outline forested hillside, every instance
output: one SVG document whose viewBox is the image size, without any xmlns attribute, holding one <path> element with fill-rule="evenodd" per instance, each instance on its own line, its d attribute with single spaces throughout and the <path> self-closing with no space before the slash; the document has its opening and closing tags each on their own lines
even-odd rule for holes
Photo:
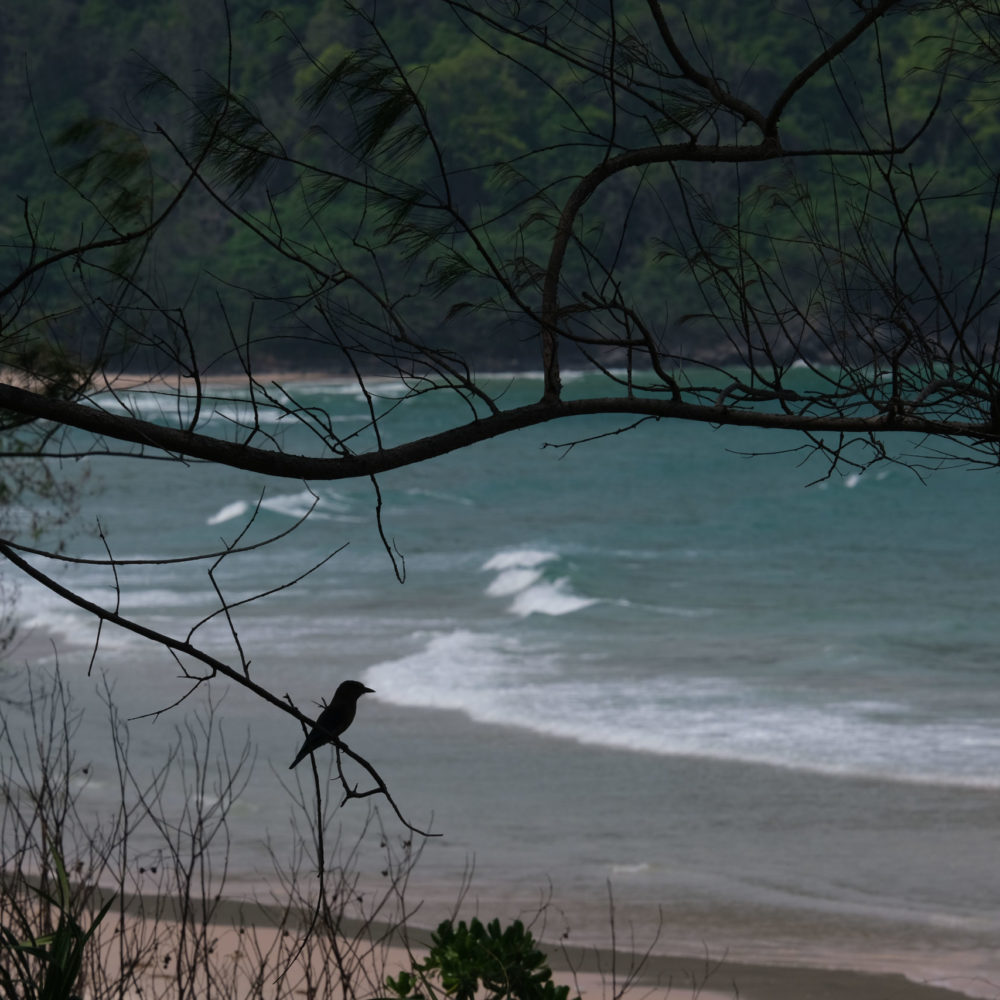
<svg viewBox="0 0 1000 1000">
<path fill-rule="evenodd" d="M 234 3 L 228 13 L 221 1 L 36 0 L 7 7 L 0 43 L 0 113 L 5 141 L 0 148 L 0 233 L 5 244 L 26 247 L 26 230 L 43 246 L 66 246 L 97 233 L 102 225 L 66 180 L 103 208 L 117 195 L 125 229 L 167 202 L 184 172 L 176 148 L 197 121 L 190 108 L 212 101 L 225 80 L 270 131 L 248 124 L 248 136 L 283 155 L 257 178 L 229 177 L 245 208 L 269 218 L 291 203 L 301 160 L 336 168 L 340 152 L 332 115 L 349 113 L 322 103 L 325 73 L 375 41 L 371 24 L 334 3 L 288 0 L 277 16 L 256 3 Z M 682 138 L 691 122 L 650 111 L 648 118 L 612 123 L 606 81 L 587 75 L 596 30 L 612 17 L 609 4 L 566 4 L 566 18 L 534 26 L 581 55 L 576 70 L 563 64 L 555 80 L 541 50 L 505 60 L 502 41 L 478 38 L 451 8 L 428 0 L 379 0 L 376 28 L 418 87 L 435 144 L 398 150 L 418 176 L 433 174 L 438 160 L 447 160 L 453 203 L 516 243 L 526 272 L 539 267 L 548 243 L 524 222 L 531 212 L 556 211 L 572 182 L 609 154 L 596 135 L 615 134 L 617 147 Z M 741 169 L 738 183 L 712 163 L 682 163 L 649 171 L 641 188 L 627 177 L 605 183 L 582 217 L 598 263 L 619 284 L 622 298 L 658 315 L 665 336 L 703 339 L 685 352 L 724 353 L 725 338 L 696 324 L 704 305 L 690 254 L 677 255 L 674 218 L 701 209 L 742 221 L 760 220 L 762 243 L 802 229 L 801 206 L 827 224 L 842 210 L 830 172 L 819 158 L 803 164 L 792 157 Z M 295 304 L 317 275 L 303 276 L 207 192 L 194 189 L 160 232 L 147 262 L 163 300 L 183 313 L 202 351 L 225 361 L 233 343 L 247 337 L 260 345 L 257 357 L 275 365 L 340 364 L 335 352 L 322 353 Z M 812 79 L 787 105 L 781 119 L 783 149 L 878 144 L 886 92 L 896 101 L 892 128 L 919 132 L 920 118 L 940 81 L 943 52 L 961 42 L 961 23 L 944 15 L 911 17 L 904 10 L 856 45 L 838 68 Z M 441 351 L 455 346 L 484 365 L 535 363 L 531 323 L 500 310 L 463 311 L 463 303 L 480 301 L 476 274 L 443 275 L 440 256 L 428 267 L 416 247 L 372 259 L 369 212 L 360 194 L 332 185 L 319 213 L 303 217 L 288 240 L 325 244 L 390 303 L 407 302 L 407 322 L 434 332 Z M 841 0 L 781 3 L 765 0 L 694 0 L 661 6 L 667 16 L 684 25 L 693 49 L 728 89 L 750 104 L 769 107 L 786 83 L 857 16 L 858 6 Z M 973 197 L 1000 153 L 995 97 L 987 83 L 967 71 L 949 78 L 935 122 L 906 149 L 916 184 L 934 184 L 931 226 L 941 252 L 961 264 L 965 230 L 992 209 L 989 198 Z M 43 304 L 62 342 L 113 353 L 124 348 L 86 310 L 68 313 L 70 303 L 57 299 Z M 616 3 L 618 62 L 652 29 L 645 0 Z M 267 346 L 268 330 L 300 325 L 301 336 Z M 565 271 L 568 280 L 602 283 L 580 260 Z M 141 367 L 144 354 L 124 346 L 125 363 Z M 628 216 L 628 239 L 616 223 Z M 852 180 L 838 167 L 840 187 Z"/>
</svg>

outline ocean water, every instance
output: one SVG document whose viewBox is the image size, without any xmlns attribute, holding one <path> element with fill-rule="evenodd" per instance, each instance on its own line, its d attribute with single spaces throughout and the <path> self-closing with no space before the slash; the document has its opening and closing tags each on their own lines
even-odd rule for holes
<svg viewBox="0 0 1000 1000">
<path fill-rule="evenodd" d="M 527 909 L 550 890 L 573 939 L 600 940 L 607 930 L 608 897 L 641 946 L 661 923 L 661 947 L 717 955 L 814 961 L 895 968 L 988 995 L 1000 976 L 1000 666 L 1000 570 L 996 472 L 943 471 L 922 480 L 898 464 L 830 476 L 788 436 L 652 422 L 617 436 L 614 422 L 597 418 L 531 429 L 380 478 L 383 527 L 405 564 L 406 583 L 398 583 L 376 529 L 370 482 L 300 484 L 204 466 L 94 458 L 85 463 L 91 487 L 70 552 L 100 556 L 96 517 L 117 557 L 177 556 L 220 549 L 256 515 L 248 539 L 284 531 L 312 507 L 307 521 L 276 543 L 222 560 L 210 579 L 208 562 L 120 568 L 121 611 L 151 626 L 238 662 L 214 587 L 234 601 L 295 580 L 331 553 L 337 553 L 297 583 L 232 612 L 254 678 L 308 709 L 350 676 L 377 690 L 363 700 L 347 742 L 379 768 L 408 819 L 442 834 L 426 844 L 411 890 L 445 906 L 474 860 L 473 894 L 482 911 Z M 95 765 L 85 793 L 98 809 L 113 791 L 98 687 L 107 677 L 126 716 L 139 716 L 172 703 L 186 690 L 175 661 L 135 636 L 105 628 L 89 679 L 94 623 L 44 590 L 25 584 L 21 604 L 26 628 L 57 640 L 61 668 L 86 714 L 76 749 Z M 262 884 L 288 827 L 287 766 L 302 736 L 287 716 L 215 680 L 220 716 L 235 742 L 249 738 L 257 764 L 231 824 L 230 891 Z M 365 413 L 365 400 L 350 385 L 304 384 L 295 395 L 347 430 Z M 197 698 L 161 716 L 132 721 L 132 753 L 152 766 Z M 55 564 L 59 577 L 95 601 L 115 602 L 114 578 L 105 567 Z M 394 411 L 388 439 L 440 426 L 453 411 L 432 396 L 411 411 Z M 277 418 L 268 427 L 295 451 L 314 447 L 311 433 Z M 360 826 L 368 805 L 351 801 L 337 815 L 348 831 Z M 509 378 L 511 398 L 537 392 L 537 380 Z M 234 394 L 215 419 L 230 421 L 246 409 Z M 390 836 L 406 833 L 384 806 L 380 811 Z"/>
</svg>

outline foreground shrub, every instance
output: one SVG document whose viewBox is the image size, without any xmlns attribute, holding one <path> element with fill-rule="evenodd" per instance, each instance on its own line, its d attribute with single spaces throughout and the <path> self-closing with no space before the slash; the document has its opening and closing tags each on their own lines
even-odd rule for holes
<svg viewBox="0 0 1000 1000">
<path fill-rule="evenodd" d="M 486 925 L 474 917 L 468 925 L 462 920 L 456 927 L 450 919 L 442 922 L 432 936 L 432 946 L 426 960 L 413 963 L 412 970 L 387 979 L 387 986 L 401 1000 L 421 1000 L 443 994 L 456 1000 L 474 1000 L 481 986 L 488 1000 L 569 1000 L 570 987 L 555 985 L 545 955 L 538 948 L 532 935 L 518 919 L 503 930 L 498 919 Z"/>
</svg>

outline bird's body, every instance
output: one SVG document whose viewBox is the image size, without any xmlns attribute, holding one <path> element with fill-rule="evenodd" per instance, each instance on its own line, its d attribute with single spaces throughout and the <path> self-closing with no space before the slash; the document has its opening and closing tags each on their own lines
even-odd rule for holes
<svg viewBox="0 0 1000 1000">
<path fill-rule="evenodd" d="M 346 680 L 339 685 L 331 701 L 323 710 L 289 768 L 294 768 L 302 759 L 324 744 L 331 742 L 339 742 L 339 738 L 354 720 L 358 700 L 364 693 L 374 693 L 372 689 L 355 680 Z"/>
</svg>

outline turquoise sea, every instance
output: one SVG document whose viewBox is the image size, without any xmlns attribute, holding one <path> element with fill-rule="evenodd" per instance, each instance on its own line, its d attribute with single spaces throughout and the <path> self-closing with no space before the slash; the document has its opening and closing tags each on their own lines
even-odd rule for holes
<svg viewBox="0 0 1000 1000">
<path fill-rule="evenodd" d="M 380 478 L 384 531 L 405 559 L 406 583 L 399 584 L 377 533 L 370 482 L 298 483 L 196 465 L 92 457 L 75 465 L 90 477 L 73 554 L 101 555 L 96 516 L 116 557 L 175 556 L 213 549 L 235 538 L 260 503 L 251 538 L 285 530 L 316 501 L 309 520 L 279 542 L 223 561 L 216 580 L 231 600 L 293 580 L 333 550 L 346 546 L 310 576 L 232 613 L 254 677 L 309 710 L 344 678 L 357 677 L 377 691 L 363 700 L 347 742 L 380 770 L 408 818 L 443 835 L 427 843 L 410 891 L 442 906 L 454 899 L 464 870 L 474 862 L 471 896 L 484 916 L 529 909 L 550 891 L 573 940 L 606 941 L 609 888 L 618 922 L 644 946 L 662 918 L 661 950 L 896 969 L 991 997 L 999 993 L 1000 948 L 1000 479 L 995 471 L 950 470 L 919 477 L 899 464 L 827 473 L 794 436 L 656 422 L 610 437 L 616 423 L 596 418 L 525 431 Z M 85 714 L 77 754 L 94 762 L 84 794 L 98 812 L 115 788 L 98 690 L 106 676 L 125 715 L 138 716 L 173 703 L 186 689 L 173 659 L 133 635 L 105 629 L 91 677 L 86 676 L 95 625 L 53 595 L 26 583 L 20 603 L 27 628 L 57 640 L 61 668 Z M 257 765 L 231 819 L 230 894 L 264 884 L 288 829 L 287 768 L 302 735 L 290 718 L 219 680 L 211 683 L 227 733 L 236 745 L 249 734 Z M 174 563 L 120 570 L 122 611 L 179 638 L 218 606 L 207 564 Z M 296 383 L 295 396 L 346 429 L 365 414 L 365 400 L 353 385 Z M 192 703 L 131 723 L 132 753 L 152 764 Z M 389 439 L 439 426 L 456 404 L 429 396 L 413 409 L 394 410 Z M 55 564 L 57 575 L 95 601 L 114 602 L 113 576 L 103 567 Z M 218 617 L 193 635 L 209 650 L 235 664 L 233 640 Z M 296 451 L 315 450 L 314 436 L 285 418 L 266 427 Z M 494 376 L 509 383 L 508 399 L 531 398 L 540 382 L 527 376 Z M 349 802 L 337 816 L 349 832 L 367 816 L 367 802 Z M 220 428 L 246 408 L 234 392 L 214 418 Z M 380 812 L 389 836 L 406 834 L 384 806 Z"/>
</svg>

